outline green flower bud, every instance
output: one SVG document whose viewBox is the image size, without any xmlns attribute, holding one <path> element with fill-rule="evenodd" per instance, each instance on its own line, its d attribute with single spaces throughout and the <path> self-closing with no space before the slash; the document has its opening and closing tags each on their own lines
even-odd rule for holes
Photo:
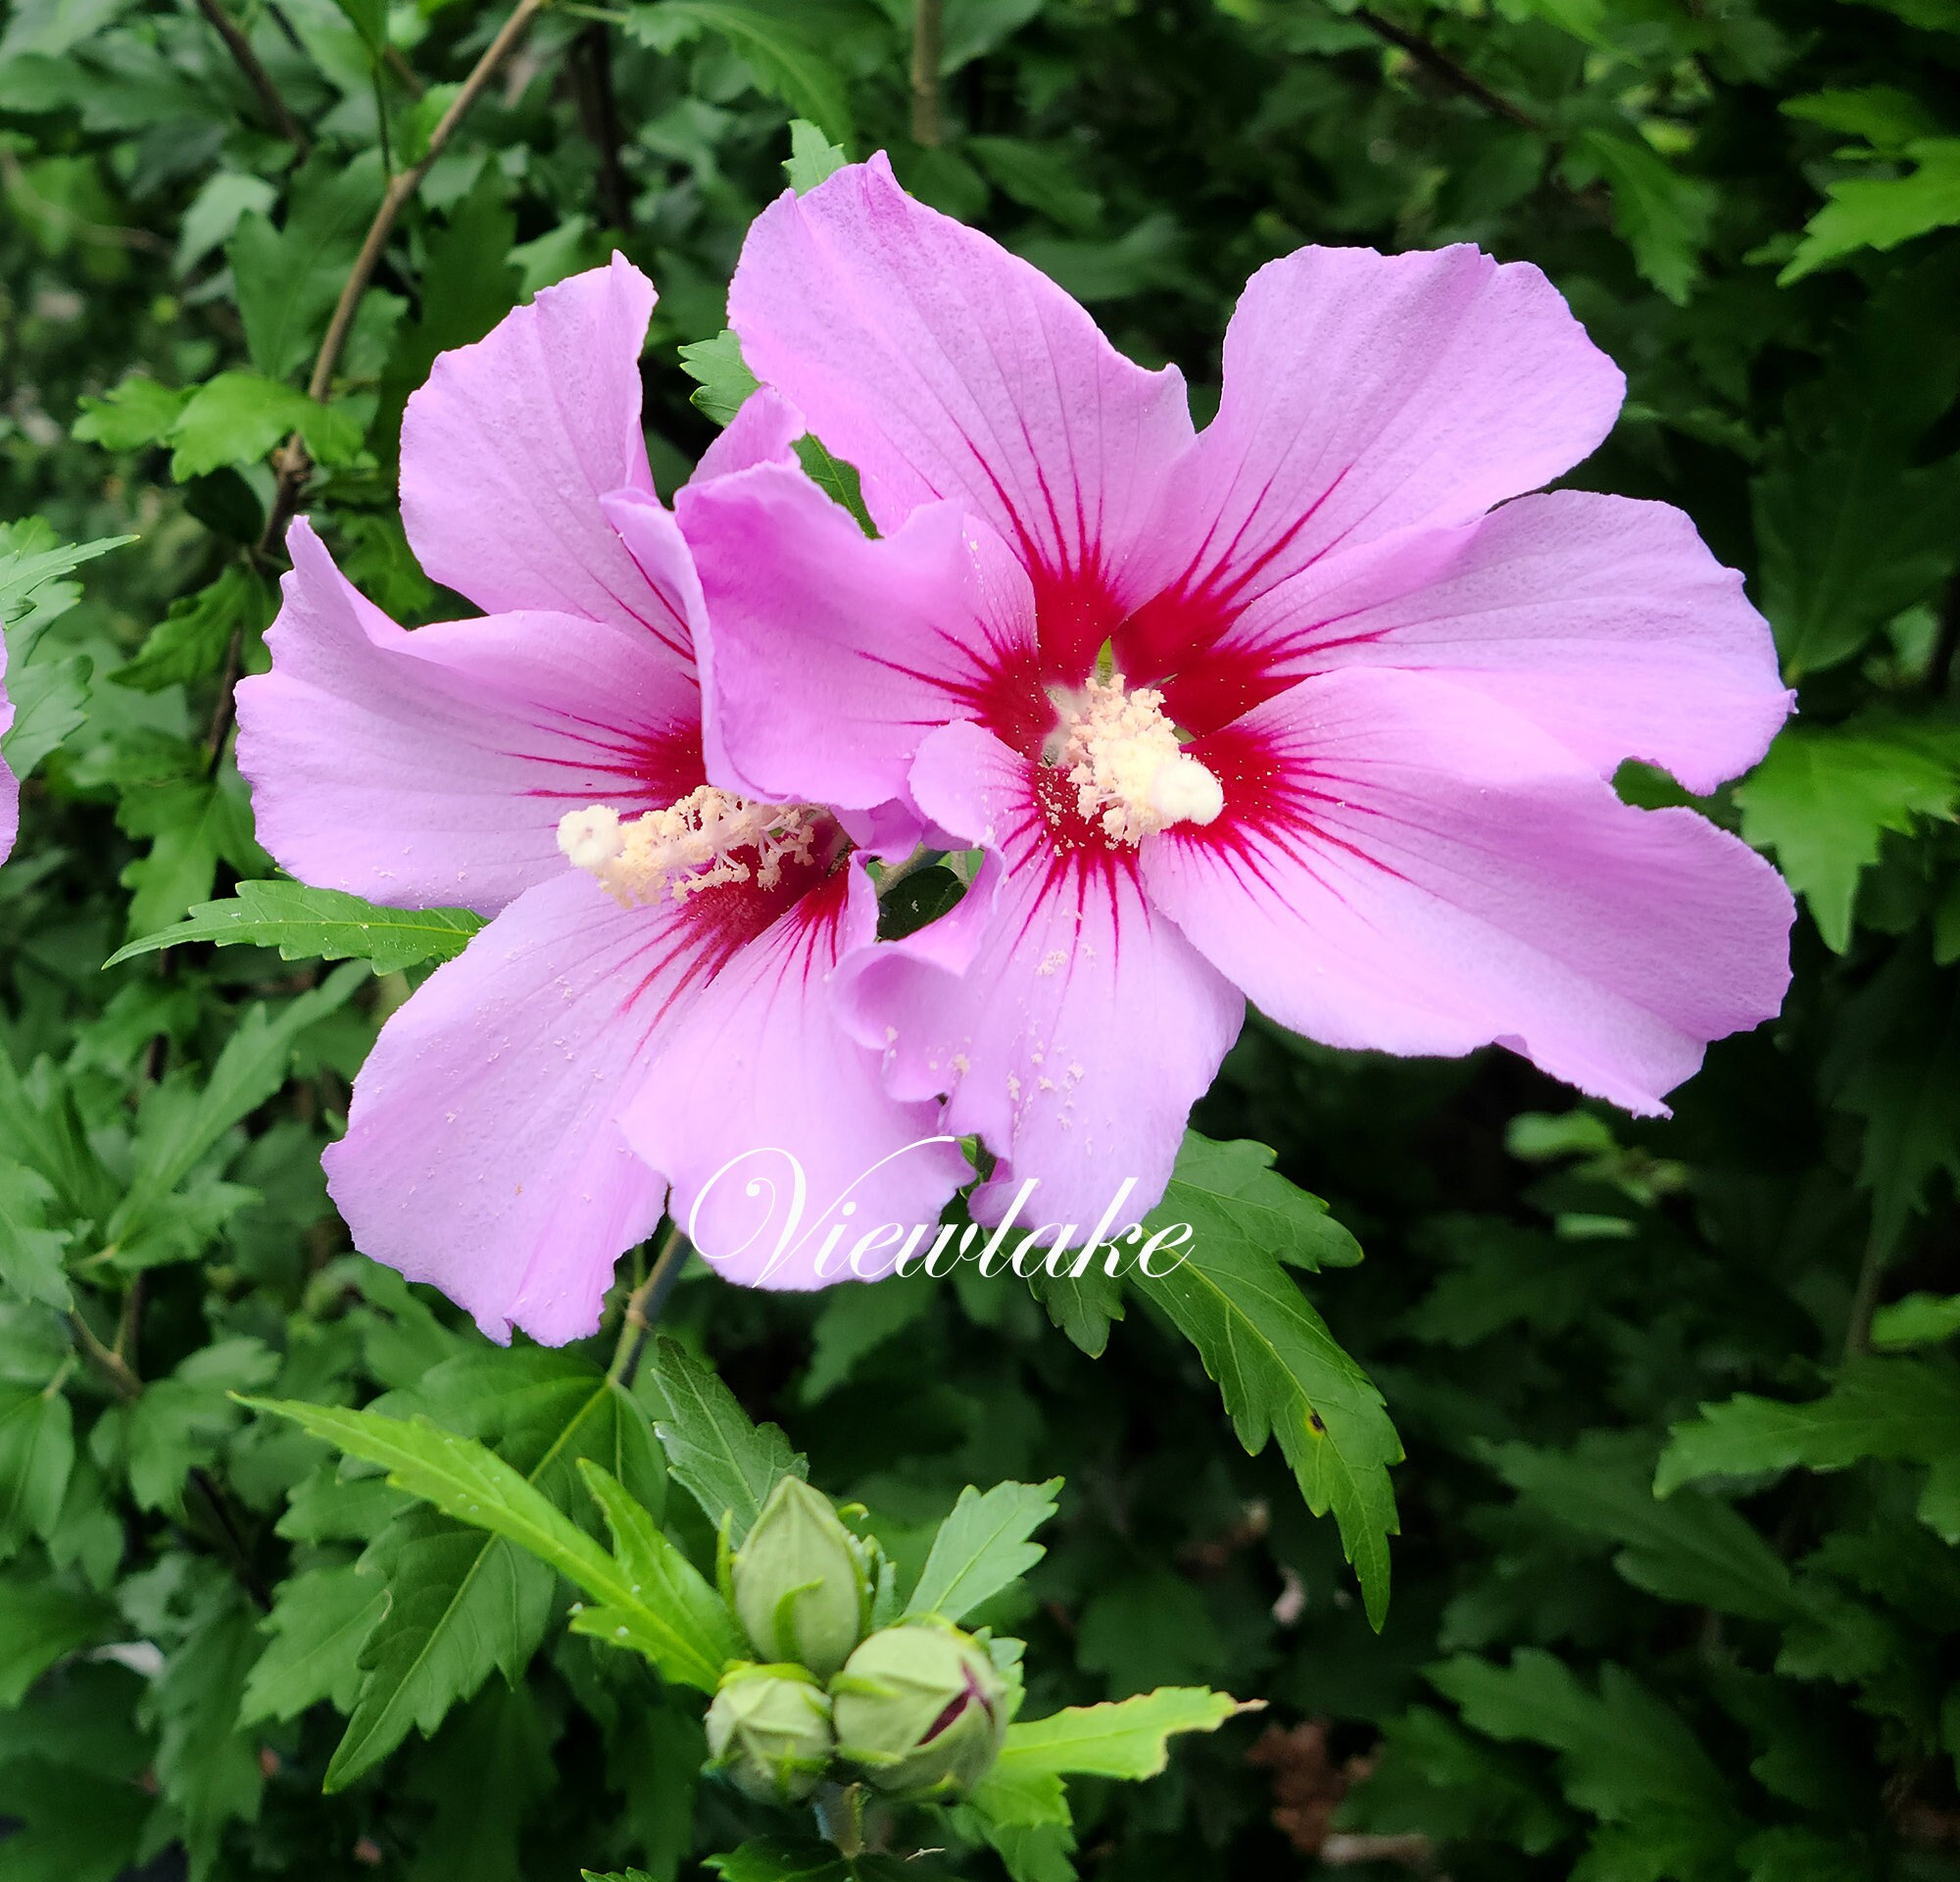
<svg viewBox="0 0 1960 1882">
<path fill-rule="evenodd" d="M 858 1648 L 832 1684 L 833 1713 L 841 1758 L 858 1766 L 872 1785 L 887 1791 L 951 1793 L 968 1789 L 984 1775 L 998 1755 L 1009 1718 L 1006 1686 L 984 1647 L 972 1637 L 943 1622 L 906 1622 L 874 1633 Z"/>
<path fill-rule="evenodd" d="M 857 1546 L 826 1498 L 797 1477 L 780 1478 L 729 1567 L 735 1612 L 759 1655 L 767 1661 L 797 1661 L 826 1680 L 841 1667 L 863 1634 L 869 1592 Z"/>
<path fill-rule="evenodd" d="M 803 1667 L 784 1665 L 760 1666 L 742 1664 L 726 1673 L 706 1717 L 711 1768 L 718 1770 L 747 1795 L 760 1801 L 789 1804 L 805 1800 L 814 1791 L 830 1762 L 835 1748 L 830 1698 Z"/>
</svg>

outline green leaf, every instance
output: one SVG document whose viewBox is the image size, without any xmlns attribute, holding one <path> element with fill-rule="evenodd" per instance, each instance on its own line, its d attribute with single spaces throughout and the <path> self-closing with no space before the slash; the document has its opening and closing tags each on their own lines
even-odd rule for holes
<svg viewBox="0 0 1960 1882">
<path fill-rule="evenodd" d="M 222 946 L 244 943 L 277 948 L 283 960 L 368 960 L 378 974 L 458 956 L 484 921 L 466 909 L 399 911 L 375 906 L 343 891 L 320 889 L 290 881 L 269 879 L 240 882 L 232 899 L 198 905 L 184 921 L 127 944 L 104 963 L 107 967 L 158 950 L 194 941 Z"/>
<path fill-rule="evenodd" d="M 301 1571 L 280 1584 L 274 1607 L 262 1625 L 270 1638 L 244 1682 L 238 1721 L 245 1726 L 270 1719 L 288 1720 L 325 1700 L 343 1713 L 353 1710 L 361 1681 L 358 1655 L 388 1607 L 388 1591 L 375 1576 L 363 1573 L 351 1562 Z"/>
<path fill-rule="evenodd" d="M 387 1589 L 389 1604 L 361 1652 L 364 1680 L 346 1732 L 328 1766 L 327 1789 L 342 1789 L 392 1752 L 413 1727 L 432 1734 L 454 1704 L 474 1693 L 496 1669 L 514 1682 L 543 1638 L 552 1613 L 556 1573 L 514 1541 L 452 1522 L 419 1505 L 394 1519 L 369 1548 L 361 1564 L 369 1584 Z M 657 1462 L 640 1410 L 618 1387 L 572 1355 L 533 1349 L 514 1353 L 474 1349 L 424 1372 L 414 1389 L 390 1398 L 388 1405 L 434 1414 L 494 1441 L 509 1466 L 556 1509 L 591 1509 L 574 1467 L 581 1457 L 601 1461 L 644 1502 L 659 1497 Z M 407 1432 L 422 1429 L 371 1413 Z"/>
<path fill-rule="evenodd" d="M 1876 1348 L 1891 1350 L 1940 1344 L 1960 1333 L 1960 1295 L 1937 1296 L 1918 1291 L 1893 1304 L 1878 1308 L 1873 1314 L 1870 1329 L 1871 1344 Z"/>
<path fill-rule="evenodd" d="M 1101 193 L 1082 178 L 1074 150 L 1067 144 L 993 135 L 978 135 L 967 138 L 962 146 L 994 183 L 1012 200 L 1047 217 L 1074 234 L 1093 235 L 1102 220 L 1103 202 Z"/>
<path fill-rule="evenodd" d="M 0 1882 L 113 1882 L 136 1862 L 140 1842 L 156 1808 L 155 1799 L 120 1776 L 107 1777 L 85 1770 L 24 1759 L 0 1767 L 0 1812 L 22 1823 L 0 1848 Z"/>
<path fill-rule="evenodd" d="M 760 90 L 778 99 L 837 144 L 850 142 L 854 123 L 841 77 L 794 7 L 763 4 L 757 0 L 662 0 L 658 6 L 640 5 L 629 8 L 623 27 L 629 35 L 661 51 L 670 50 L 689 30 L 706 29 L 720 35 L 746 62 Z"/>
<path fill-rule="evenodd" d="M 1826 89 L 1783 100 L 1778 108 L 1788 116 L 1854 136 L 1882 149 L 1897 149 L 1938 130 L 1937 121 L 1916 97 L 1894 85 L 1874 84 L 1860 87 Z"/>
<path fill-rule="evenodd" d="M 1915 168 L 1904 175 L 1888 178 L 1851 176 L 1827 185 L 1828 204 L 1809 221 L 1802 240 L 1778 278 L 1784 286 L 1863 248 L 1886 251 L 1935 229 L 1960 223 L 1960 137 L 1918 138 L 1904 145 L 1900 155 Z"/>
<path fill-rule="evenodd" d="M 68 1655 L 95 1642 L 114 1612 L 99 1597 L 74 1591 L 40 1575 L 31 1577 L 0 1575 L 0 1711 L 17 1707 L 43 1672 Z"/>
<path fill-rule="evenodd" d="M 726 328 L 712 339 L 681 346 L 677 351 L 682 371 L 698 381 L 698 387 L 689 400 L 714 423 L 725 426 L 759 384 L 742 358 L 739 340 L 732 330 Z"/>
<path fill-rule="evenodd" d="M 632 1606 L 633 1594 L 614 1561 L 521 1474 L 487 1448 L 422 1418 L 412 1421 L 343 1408 L 256 1399 L 245 1401 L 252 1410 L 288 1418 L 311 1434 L 386 1469 L 391 1484 L 429 1503 L 450 1517 L 510 1540 L 599 1599 Z"/>
<path fill-rule="evenodd" d="M 1213 1141 L 1187 1129 L 1162 1202 L 1147 1225 L 1175 1221 L 1192 1225 L 1194 1247 L 1212 1239 L 1227 1239 L 1308 1271 L 1355 1265 L 1363 1257 L 1352 1235 L 1328 1213 L 1326 1204 L 1273 1170 L 1274 1151 L 1249 1140 Z"/>
<path fill-rule="evenodd" d="M 319 404 L 295 389 L 262 373 L 233 369 L 195 388 L 171 429 L 168 441 L 174 447 L 170 473 L 181 482 L 226 466 L 258 463 L 291 432 L 298 432 L 317 461 L 328 465 L 346 463 L 360 452 L 363 427 L 344 410 Z"/>
<path fill-rule="evenodd" d="M 18 1163 L 0 1157 L 0 1283 L 20 1299 L 66 1310 L 72 1299 L 63 1264 L 69 1238 L 66 1232 L 46 1226 L 46 1210 L 59 1199 L 53 1185 L 36 1172 Z"/>
<path fill-rule="evenodd" d="M 1910 832 L 1918 817 L 1949 817 L 1960 799 L 1960 727 L 1873 716 L 1838 726 L 1790 725 L 1780 734 L 1762 763 L 1736 791 L 1744 841 L 1776 854 L 1782 872 L 1808 906 L 1828 946 L 1842 954 L 1849 945 L 1857 886 L 1862 872 L 1878 861 L 1884 832 Z"/>
<path fill-rule="evenodd" d="M 235 1394 L 265 1387 L 278 1374 L 279 1359 L 261 1340 L 241 1334 L 193 1350 L 169 1377 L 151 1380 L 132 1404 L 107 1415 L 121 1424 L 130 1495 L 139 1508 L 178 1514 L 184 1511 L 189 1472 L 214 1462 L 221 1446 L 242 1420 Z M 97 1457 L 106 1432 L 97 1426 Z"/>
<path fill-rule="evenodd" d="M 1686 305 L 1700 274 L 1700 252 L 1707 242 L 1719 195 L 1708 182 L 1685 176 L 1644 141 L 1588 127 L 1577 133 L 1561 173 L 1578 187 L 1602 178 L 1610 192 L 1614 231 L 1627 243 L 1641 274 L 1676 305 Z"/>
<path fill-rule="evenodd" d="M 74 1458 L 73 1417 L 69 1402 L 59 1391 L 0 1382 L 0 1560 L 14 1554 L 31 1534 L 46 1538 L 56 1526 Z"/>
<path fill-rule="evenodd" d="M 130 374 L 103 396 L 83 395 L 78 402 L 81 415 L 73 425 L 71 435 L 77 441 L 97 443 L 109 451 L 125 452 L 164 442 L 190 397 L 190 390 L 169 388 L 143 373 Z"/>
<path fill-rule="evenodd" d="M 1509 1668 L 1464 1655 L 1428 1670 L 1431 1681 L 1459 1706 L 1467 1724 L 1493 1738 L 1547 1746 L 1558 1753 L 1560 1783 L 1571 1803 L 1611 1824 L 1636 1823 L 1665 1835 L 1704 1861 L 1733 1850 L 1740 1826 L 1727 1783 L 1701 1744 L 1676 1711 L 1615 1664 L 1603 1665 L 1596 1696 L 1570 1667 L 1542 1650 L 1518 1649 Z"/>
<path fill-rule="evenodd" d="M 1867 1458 L 1935 1462 L 1960 1453 L 1960 1370 L 1941 1361 L 1853 1358 L 1838 1372 L 1829 1392 L 1820 1399 L 1794 1404 L 1741 1394 L 1724 1402 L 1702 1405 L 1700 1418 L 1675 1424 L 1656 1470 L 1655 1491 L 1664 1497 L 1683 1484 L 1709 1477 L 1750 1477 L 1800 1466 L 1821 1471 L 1838 1470 Z"/>
<path fill-rule="evenodd" d="M 782 164 L 791 188 L 801 196 L 849 164 L 848 156 L 842 148 L 830 142 L 816 125 L 799 118 L 790 123 L 791 156 Z"/>
<path fill-rule="evenodd" d="M 1078 1774 L 1141 1781 L 1161 1773 L 1168 1761 L 1168 1738 L 1177 1733 L 1213 1730 L 1237 1713 L 1259 1709 L 1263 1702 L 1243 1703 L 1206 1689 L 1167 1687 L 1113 1703 L 1065 1709 L 1041 1720 L 1015 1722 L 1008 1727 L 998 1766 L 1011 1783 L 1035 1774 Z"/>
<path fill-rule="evenodd" d="M 1652 1488 L 1651 1448 L 1643 1438 L 1598 1432 L 1569 1452 L 1543 1450 L 1517 1443 L 1490 1447 L 1485 1458 L 1541 1519 L 1622 1545 L 1614 1565 L 1625 1580 L 1660 1599 L 1750 1618 L 1789 1622 L 1806 1611 L 1788 1564 L 1749 1523 L 1726 1504 L 1693 1491 L 1680 1490 L 1661 1502 Z"/>
<path fill-rule="evenodd" d="M 1948 247 L 1914 268 L 1899 268 L 1871 295 L 1857 323 L 1834 348 L 1826 371 L 1793 391 L 1751 492 L 1761 570 L 1761 605 L 1774 626 L 1787 676 L 1793 678 L 1825 669 L 1858 651 L 1878 628 L 1929 594 L 1960 562 L 1960 455 L 1929 463 L 1924 436 L 1953 402 L 1960 366 L 1949 310 L 1960 291 L 1960 252 Z"/>
<path fill-rule="evenodd" d="M 905 1611 L 908 1614 L 936 1614 L 957 1622 L 1025 1574 L 1042 1559 L 1046 1549 L 1027 1538 L 1054 1515 L 1060 1478 L 1037 1486 L 1010 1482 L 998 1483 L 983 1493 L 970 1485 L 963 1489 L 952 1512 L 942 1521 Z"/>
<path fill-rule="evenodd" d="M 11 625 L 26 617 L 37 591 L 85 563 L 137 539 L 132 535 L 103 537 L 83 544 L 37 548 L 25 546 L 18 534 L 12 543 L 0 534 L 0 624 Z"/>
<path fill-rule="evenodd" d="M 255 641 L 271 622 L 276 609 L 275 591 L 259 573 L 241 565 L 227 567 L 216 581 L 194 595 L 176 600 L 134 657 L 109 676 L 118 684 L 148 692 L 208 677 L 220 671 L 233 633 Z"/>
<path fill-rule="evenodd" d="M 132 1236 L 163 1199 L 177 1188 L 226 1132 L 274 1094 L 286 1080 L 295 1042 L 306 1029 L 337 1012 L 368 976 L 363 968 L 351 965 L 334 971 L 322 984 L 289 1001 L 271 1017 L 263 1004 L 251 1009 L 225 1045 L 207 1081 L 188 1104 L 167 1103 L 156 1130 L 139 1129 L 137 1161 L 125 1194 L 109 1221 L 111 1240 Z"/>
<path fill-rule="evenodd" d="M 672 1339 L 662 1338 L 656 1342 L 652 1364 L 655 1380 L 668 1411 L 655 1425 L 673 1476 L 690 1491 L 713 1526 L 728 1519 L 730 1546 L 741 1546 L 775 1482 L 786 1473 L 808 1477 L 807 1460 L 793 1451 L 780 1428 L 773 1424 L 755 1425 L 719 1378 Z"/>
<path fill-rule="evenodd" d="M 1907 943 L 1839 1010 L 1830 1050 L 1820 1068 L 1820 1083 L 1834 1107 L 1866 1120 L 1857 1180 L 1872 1196 L 1872 1241 L 1882 1256 L 1896 1248 L 1911 1213 L 1926 1207 L 1931 1179 L 1941 1170 L 1960 1176 L 1960 983 L 1936 970 L 1922 945 Z"/>
<path fill-rule="evenodd" d="M 310 159 L 294 189 L 283 226 L 275 230 L 265 215 L 250 211 L 242 216 L 226 247 L 250 358 L 261 373 L 273 380 L 286 380 L 312 356 L 367 228 L 382 198 L 379 151 L 368 150 L 349 163 L 339 153 L 321 150 Z"/>
<path fill-rule="evenodd" d="M 807 434 L 794 441 L 794 448 L 805 472 L 837 503 L 850 512 L 867 537 L 876 538 L 877 531 L 862 499 L 860 478 L 856 467 L 832 456 L 814 435 Z"/>
<path fill-rule="evenodd" d="M 580 1460 L 579 1470 L 605 1516 L 617 1564 L 633 1599 L 626 1605 L 604 1606 L 579 1612 L 572 1630 L 640 1652 L 668 1679 L 712 1693 L 726 1664 L 743 1650 L 726 1604 L 612 1475 L 589 1461 Z"/>
<path fill-rule="evenodd" d="M 118 825 L 130 837 L 153 839 L 147 852 L 122 869 L 121 880 L 131 892 L 126 930 L 131 937 L 151 932 L 180 917 L 193 905 L 209 898 L 220 861 L 246 875 L 257 875 L 271 865 L 255 840 L 249 800 L 234 768 L 228 765 L 216 778 L 204 779 L 175 778 L 139 784 L 123 794 L 117 811 Z"/>
<path fill-rule="evenodd" d="M 1281 1262 L 1345 1256 L 1351 1243 L 1311 1198 L 1282 1201 L 1253 1158 L 1241 1147 L 1208 1146 L 1187 1169 L 1203 1171 L 1203 1180 L 1173 1181 L 1146 1228 L 1187 1221 L 1195 1228 L 1187 1259 L 1159 1280 L 1133 1270 L 1124 1284 L 1159 1308 L 1194 1346 L 1220 1390 L 1242 1445 L 1255 1454 L 1275 1432 L 1311 1511 L 1336 1515 L 1345 1553 L 1357 1571 L 1371 1621 L 1379 1628 L 1386 1614 L 1389 1591 L 1388 1538 L 1397 1527 L 1388 1466 L 1403 1455 L 1378 1392 L 1333 1338 Z"/>
<path fill-rule="evenodd" d="M 226 1824 L 257 1817 L 266 1780 L 255 1741 L 237 1724 L 240 1696 L 258 1648 L 251 1614 L 241 1589 L 221 1584 L 211 1602 L 200 1604 L 183 1641 L 171 1653 L 150 1693 L 147 1709 L 159 1726 L 154 1770 L 166 1803 L 172 1807 L 195 1875 L 210 1873 Z"/>
</svg>

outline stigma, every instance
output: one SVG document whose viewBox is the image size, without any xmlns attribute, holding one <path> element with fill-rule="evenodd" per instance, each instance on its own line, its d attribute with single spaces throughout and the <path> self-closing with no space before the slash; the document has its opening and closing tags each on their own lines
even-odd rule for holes
<svg viewBox="0 0 1960 1882">
<path fill-rule="evenodd" d="M 756 803 L 706 784 L 665 809 L 623 820 L 612 807 L 598 805 L 564 815 L 558 827 L 558 846 L 573 867 L 594 876 L 621 907 L 649 906 L 666 896 L 676 901 L 714 887 L 747 882 L 767 891 L 780 885 L 787 866 L 812 862 L 821 813 L 809 807 Z"/>
<path fill-rule="evenodd" d="M 1094 676 L 1064 704 L 1063 739 L 1058 762 L 1075 790 L 1077 812 L 1113 842 L 1134 846 L 1147 836 L 1180 823 L 1209 824 L 1224 809 L 1220 781 L 1203 764 L 1186 754 L 1163 708 L 1163 694 L 1151 688 L 1126 691 L 1120 672 L 1105 677 Z"/>
</svg>

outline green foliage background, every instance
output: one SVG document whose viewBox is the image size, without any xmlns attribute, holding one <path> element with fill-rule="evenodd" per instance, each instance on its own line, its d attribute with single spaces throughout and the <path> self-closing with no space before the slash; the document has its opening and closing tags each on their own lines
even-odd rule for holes
<svg viewBox="0 0 1960 1882">
<path fill-rule="evenodd" d="M 451 1523 L 230 1394 L 416 1411 L 490 1446 L 580 1519 L 579 1458 L 662 1507 L 655 1378 L 608 1382 L 612 1326 L 586 1352 L 502 1351 L 347 1248 L 317 1167 L 372 1033 L 458 924 L 363 931 L 361 911 L 232 892 L 271 873 L 227 752 L 229 676 L 260 665 L 282 559 L 267 532 L 289 432 L 315 464 L 302 501 L 354 579 L 409 622 L 461 611 L 415 569 L 393 504 L 399 415 L 438 350 L 478 337 L 521 296 L 622 248 L 662 288 L 645 372 L 654 465 L 670 489 L 713 432 L 676 349 L 712 339 L 745 225 L 781 185 L 792 116 L 1001 237 L 1084 299 L 1138 360 L 1181 362 L 1205 405 L 1232 298 L 1253 267 L 1302 242 L 1478 243 L 1545 268 L 1632 381 L 1621 425 L 1574 482 L 1682 504 L 1770 616 L 1802 710 L 1757 771 L 1704 809 L 1776 856 L 1802 899 L 1793 994 L 1776 1025 L 1717 1047 L 1666 1124 L 1629 1124 L 1496 1054 L 1452 1065 L 1330 1055 L 1252 1022 L 1197 1120 L 1212 1139 L 1264 1142 L 1368 1252 L 1267 1190 L 1251 1154 L 1196 1152 L 1218 1218 L 1211 1299 L 1050 1300 L 994 1282 L 768 1298 L 687 1277 L 666 1319 L 912 1565 L 963 1484 L 1067 1479 L 1046 1558 L 999 1619 L 1028 1639 L 1031 1711 L 1183 1683 L 1266 1699 L 1141 1787 L 1076 1786 L 1077 1867 L 1105 1882 L 1311 1876 L 1777 1882 L 1960 1876 L 1960 1384 L 1954 1186 L 1960 1163 L 1960 725 L 1951 700 L 1960 606 L 1960 0 L 944 0 L 938 144 L 918 144 L 906 0 L 677 0 L 546 8 L 407 202 L 320 401 L 303 390 L 386 177 L 414 164 L 506 14 L 462 0 L 12 0 L 0 31 L 0 550 L 24 824 L 0 889 L 0 1882 L 103 1882 L 147 1859 L 200 1877 L 563 1878 L 627 1864 L 667 1879 L 775 1824 L 697 1772 L 700 1703 L 564 1628 L 568 1590 L 512 1544 Z M 1394 1439 L 1312 1310 L 1367 1369 L 1400 1434 L 1392 1606 L 1373 1631 L 1341 1534 L 1377 1582 Z M 103 970 L 108 957 L 217 900 L 191 936 Z M 1226 1398 L 1203 1374 L 1244 1322 L 1257 1336 Z M 1345 1450 L 1300 1421 L 1342 1380 Z M 1022 1854 L 1020 1882 L 1064 1882 L 1054 1847 Z M 700 1560 L 712 1546 L 678 1498 L 665 1519 Z M 133 536 L 70 571 L 52 550 Z M 1680 801 L 1668 779 L 1629 772 L 1639 802 Z"/>
</svg>

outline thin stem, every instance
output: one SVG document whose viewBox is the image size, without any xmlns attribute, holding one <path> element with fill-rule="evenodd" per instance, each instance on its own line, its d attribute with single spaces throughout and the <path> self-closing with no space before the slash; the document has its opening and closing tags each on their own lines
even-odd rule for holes
<svg viewBox="0 0 1960 1882">
<path fill-rule="evenodd" d="M 242 31 L 223 7 L 220 0 L 197 0 L 199 9 L 220 37 L 281 136 L 295 145 L 298 155 L 304 157 L 310 146 L 305 128 L 290 111 Z"/>
<path fill-rule="evenodd" d="M 914 27 L 910 73 L 911 102 L 911 133 L 914 142 L 926 148 L 936 148 L 945 140 L 940 78 L 944 42 L 942 0 L 914 0 Z"/>
<path fill-rule="evenodd" d="M 1394 24 L 1364 6 L 1348 16 L 1390 44 L 1406 53 L 1437 79 L 1493 112 L 1536 132 L 1544 133 L 1547 126 L 1537 117 L 1491 88 L 1423 36 Z"/>
<path fill-rule="evenodd" d="M 77 1304 L 68 1315 L 71 1331 L 83 1354 L 102 1373 L 121 1399 L 128 1403 L 139 1397 L 143 1389 L 141 1380 L 120 1355 L 104 1344 L 94 1332 Z"/>
<path fill-rule="evenodd" d="M 612 83 L 610 27 L 605 22 L 593 22 L 574 41 L 573 76 L 582 126 L 598 157 L 598 192 L 603 218 L 610 226 L 625 231 L 630 226 L 632 190 L 621 160 L 621 134 Z"/>
<path fill-rule="evenodd" d="M 625 1387 L 631 1386 L 654 1327 L 658 1324 L 667 1299 L 684 1264 L 690 1244 L 677 1225 L 671 1225 L 649 1271 L 627 1297 L 619 1339 L 607 1376 Z"/>
<path fill-rule="evenodd" d="M 476 63 L 430 134 L 427 149 L 419 161 L 392 176 L 332 313 L 308 387 L 308 396 L 320 403 L 325 401 L 358 310 L 400 214 L 465 118 L 490 84 L 502 63 L 515 47 L 548 0 L 520 0 Z M 312 463 L 297 432 L 287 440 L 280 455 L 275 499 L 260 543 L 262 554 L 280 536 Z M 228 720 L 229 708 L 220 707 Z"/>
<path fill-rule="evenodd" d="M 1870 1349 L 1870 1328 L 1881 1281 L 1891 1252 L 1889 1240 L 1882 1240 L 1876 1222 L 1868 1236 L 1848 1316 L 1843 1355 L 1845 1361 L 1868 1353 Z"/>
</svg>

